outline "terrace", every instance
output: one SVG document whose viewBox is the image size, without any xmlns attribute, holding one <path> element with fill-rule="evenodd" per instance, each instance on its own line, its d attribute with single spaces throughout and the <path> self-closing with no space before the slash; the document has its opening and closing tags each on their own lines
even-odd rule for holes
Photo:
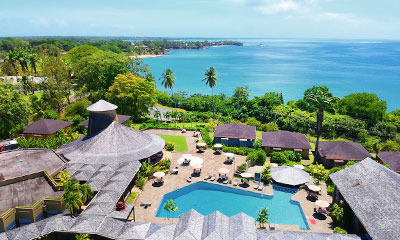
<svg viewBox="0 0 400 240">
<path fill-rule="evenodd" d="M 184 136 L 186 139 L 188 152 L 165 152 L 164 157 L 171 159 L 171 170 L 178 166 L 179 174 L 174 174 L 168 173 L 163 177 L 164 183 L 162 186 L 158 187 L 153 186 L 155 179 L 151 179 L 144 185 L 143 190 L 138 195 L 135 201 L 135 221 L 140 222 L 163 223 L 175 223 L 179 220 L 175 218 L 168 219 L 156 217 L 156 213 L 159 206 L 162 201 L 164 195 L 181 188 L 197 182 L 204 181 L 204 177 L 208 174 L 216 174 L 218 179 L 218 169 L 225 168 L 229 170 L 227 174 L 229 179 L 233 179 L 236 167 L 246 162 L 246 156 L 235 155 L 234 164 L 225 164 L 226 157 L 224 153 L 220 154 L 215 154 L 214 150 L 207 150 L 203 153 L 198 153 L 196 147 L 196 142 L 192 131 L 183 132 L 176 130 L 151 129 L 144 131 L 154 134 L 176 136 Z M 314 208 L 317 208 L 316 204 L 308 199 L 308 193 L 305 189 L 301 189 L 297 193 L 293 195 L 291 199 L 299 202 L 309 226 L 311 232 L 315 232 L 332 233 L 331 225 L 332 221 L 329 216 L 322 216 L 314 213 Z M 182 165 L 178 164 L 178 159 L 182 158 L 186 154 L 190 154 L 194 157 L 200 157 L 203 161 L 200 176 L 193 176 L 191 182 L 187 182 L 187 178 L 192 175 L 194 167 L 187 165 Z M 252 181 L 249 187 L 244 188 L 230 184 L 224 184 L 216 180 L 212 183 L 238 189 L 270 195 L 274 195 L 272 184 L 265 186 L 262 191 L 254 190 Z M 273 224 L 276 230 L 305 231 L 308 230 L 300 230 L 299 226 L 295 225 L 281 225 Z M 331 196 L 327 195 L 327 190 L 325 186 L 321 186 L 320 194 L 318 200 L 332 201 Z M 151 206 L 147 207 L 141 206 L 141 203 L 151 203 Z M 312 223 L 311 219 L 315 220 L 315 224 Z M 313 184 L 312 180 L 309 184 Z"/>
</svg>

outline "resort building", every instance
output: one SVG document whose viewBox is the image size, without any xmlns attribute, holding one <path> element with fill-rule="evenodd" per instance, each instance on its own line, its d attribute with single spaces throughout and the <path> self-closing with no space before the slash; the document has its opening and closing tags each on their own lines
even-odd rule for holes
<svg viewBox="0 0 400 240">
<path fill-rule="evenodd" d="M 361 161 L 367 158 L 372 158 L 371 154 L 361 145 L 357 143 L 353 142 L 339 141 L 321 141 L 319 144 L 319 149 L 315 151 L 318 155 L 320 163 L 323 164 L 325 168 L 329 169 L 336 166 L 340 166 L 346 164 L 347 161 Z"/>
<path fill-rule="evenodd" d="M 280 151 L 289 150 L 301 153 L 303 159 L 309 159 L 309 151 L 311 147 L 309 142 L 304 134 L 297 133 L 286 131 L 275 131 L 273 132 L 262 132 L 262 146 L 265 151 L 269 154 L 274 151 Z"/>
<path fill-rule="evenodd" d="M 122 124 L 123 124 L 131 118 L 131 116 L 127 115 L 123 115 L 117 114 L 117 121 Z M 89 123 L 89 119 L 88 119 L 84 121 L 79 124 L 79 126 L 88 127 Z"/>
<path fill-rule="evenodd" d="M 225 124 L 217 126 L 214 132 L 214 143 L 219 143 L 223 144 L 227 146 L 246 147 L 253 147 L 254 142 L 256 139 L 256 127 L 254 126 L 242 125 L 244 124 L 231 123 L 233 124 Z"/>
<path fill-rule="evenodd" d="M 396 151 L 382 151 L 384 152 L 379 152 L 377 155 L 377 159 L 381 164 L 385 164 L 389 165 L 390 169 L 400 174 L 400 152 Z"/>
<path fill-rule="evenodd" d="M 48 119 L 41 119 L 39 120 L 34 122 L 26 127 L 24 131 L 18 136 L 22 136 L 26 138 L 34 138 L 47 137 L 56 135 L 57 132 L 62 129 L 66 130 L 72 126 L 73 122 L 62 121 L 58 120 Z"/>
<path fill-rule="evenodd" d="M 63 205 L 61 200 L 62 192 L 58 192 L 55 185 L 51 183 L 51 178 L 57 174 L 65 165 L 65 160 L 51 149 L 18 149 L 0 153 L 0 232 L 7 231 L 16 227 L 38 221 L 46 215 L 47 216 L 59 213 L 63 211 Z"/>
<path fill-rule="evenodd" d="M 330 177 L 335 185 L 334 198 L 333 202 L 337 203 L 341 202 L 350 208 L 350 212 L 351 226 L 354 233 L 359 234 L 367 233 L 373 239 L 379 240 L 383 239 L 388 240 L 395 240 L 400 239 L 400 220 L 399 216 L 400 208 L 400 175 L 369 158 L 367 158 L 359 163 L 346 168 L 330 175 Z"/>
</svg>

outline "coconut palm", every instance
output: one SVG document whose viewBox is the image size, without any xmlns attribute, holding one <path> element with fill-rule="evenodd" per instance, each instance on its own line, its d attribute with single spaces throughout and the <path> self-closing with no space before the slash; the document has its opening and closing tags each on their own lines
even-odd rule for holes
<svg viewBox="0 0 400 240">
<path fill-rule="evenodd" d="M 210 67 L 210 68 L 206 70 L 205 75 L 205 79 L 204 77 L 203 81 L 206 81 L 206 85 L 210 87 L 212 90 L 212 97 L 213 115 L 214 113 L 215 107 L 213 93 L 213 89 L 216 85 L 216 84 L 219 80 L 217 79 L 218 73 L 216 73 L 216 71 L 214 67 Z"/>
<path fill-rule="evenodd" d="M 168 87 L 171 91 L 171 97 L 173 94 L 173 88 L 175 84 L 175 79 L 177 78 L 173 75 L 173 71 L 170 69 L 166 69 L 162 74 L 160 78 L 162 81 L 162 85 L 167 89 Z M 175 109 L 176 107 L 176 101 L 175 103 Z"/>
<path fill-rule="evenodd" d="M 31 66 L 33 72 L 36 73 L 37 73 L 37 69 L 36 66 L 38 59 L 38 55 L 36 53 L 32 52 L 31 52 L 27 54 L 27 58 Z"/>
<path fill-rule="evenodd" d="M 164 207 L 164 208 L 168 213 L 168 218 L 170 218 L 171 212 L 175 212 L 179 209 L 178 208 L 176 204 L 173 199 L 169 199 L 171 200 L 168 200 Z"/>
<path fill-rule="evenodd" d="M 91 185 L 86 184 L 82 184 L 81 186 L 80 184 L 79 190 L 81 194 L 83 204 L 85 204 L 88 200 L 89 199 L 93 198 L 94 193 L 90 186 Z"/>
<path fill-rule="evenodd" d="M 258 218 L 256 219 L 260 224 L 260 228 L 264 228 L 264 224 L 269 222 L 268 216 L 269 218 L 268 209 L 269 208 L 264 208 L 260 211 L 258 211 Z"/>
<path fill-rule="evenodd" d="M 64 184 L 64 194 L 67 194 L 71 192 L 79 192 L 80 187 L 79 183 L 76 179 L 72 179 L 70 180 Z"/>
<path fill-rule="evenodd" d="M 63 197 L 64 204 L 71 214 L 74 214 L 75 210 L 78 210 L 83 204 L 81 194 L 78 192 L 64 192 Z"/>
<path fill-rule="evenodd" d="M 338 99 L 337 98 L 332 96 L 332 93 L 330 93 L 328 88 L 323 86 L 319 86 L 321 87 L 314 87 L 310 89 L 306 90 L 305 94 L 304 95 L 304 99 L 311 105 L 315 106 L 317 109 L 317 138 L 315 151 L 317 152 L 316 156 L 319 161 L 319 156 L 318 152 L 319 148 L 319 141 L 322 130 L 322 127 L 324 110 L 331 106 L 333 102 L 334 102 Z"/>
</svg>

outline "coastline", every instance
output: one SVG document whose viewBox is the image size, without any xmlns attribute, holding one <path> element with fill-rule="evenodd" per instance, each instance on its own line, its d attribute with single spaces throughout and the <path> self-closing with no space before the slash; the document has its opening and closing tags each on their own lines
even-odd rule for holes
<svg viewBox="0 0 400 240">
<path fill-rule="evenodd" d="M 145 58 L 160 57 L 165 56 L 165 54 L 145 54 L 141 55 L 133 55 L 127 56 L 131 59 L 136 58 L 140 59 Z"/>
</svg>

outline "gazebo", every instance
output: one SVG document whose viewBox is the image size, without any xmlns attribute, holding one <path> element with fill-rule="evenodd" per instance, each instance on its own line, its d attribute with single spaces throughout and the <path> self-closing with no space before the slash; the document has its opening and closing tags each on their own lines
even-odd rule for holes
<svg viewBox="0 0 400 240">
<path fill-rule="evenodd" d="M 286 185 L 297 186 L 306 183 L 310 181 L 310 177 L 309 173 L 308 173 L 303 170 L 297 168 L 286 166 L 279 166 L 270 169 L 271 174 L 274 181 L 278 183 Z"/>
</svg>

